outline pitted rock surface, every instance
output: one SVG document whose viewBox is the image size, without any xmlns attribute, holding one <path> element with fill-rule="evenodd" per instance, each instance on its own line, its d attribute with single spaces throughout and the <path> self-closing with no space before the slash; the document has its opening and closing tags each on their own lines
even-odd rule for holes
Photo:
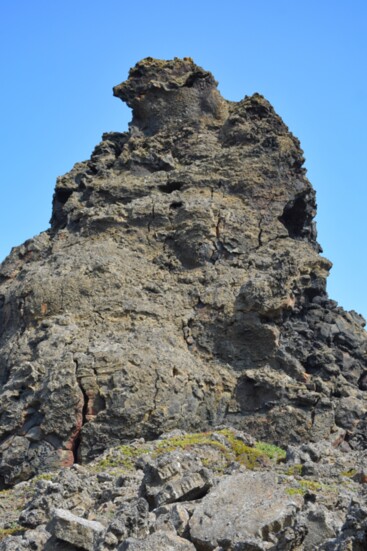
<svg viewBox="0 0 367 551">
<path fill-rule="evenodd" d="M 63 509 L 56 509 L 53 514 L 53 517 L 51 521 L 47 526 L 47 530 L 59 540 L 64 541 L 87 551 L 93 551 L 95 541 L 105 528 L 101 523 L 95 521 L 91 521 L 74 515 L 68 511 Z"/>
<path fill-rule="evenodd" d="M 256 94 L 237 103 L 222 99 L 213 76 L 188 58 L 163 61 L 147 58 L 131 69 L 128 80 L 114 88 L 114 93 L 134 109 L 129 132 L 107 132 L 88 161 L 77 163 L 69 173 L 57 179 L 50 229 L 13 250 L 0 267 L 0 472 L 3 487 L 29 478 L 36 473 L 91 460 L 108 448 L 134 438 L 152 439 L 175 428 L 197 431 L 224 423 L 252 433 L 258 438 L 284 445 L 330 438 L 349 449 L 366 448 L 366 336 L 363 319 L 354 312 L 346 312 L 326 295 L 326 281 L 331 263 L 320 255 L 314 220 L 316 212 L 315 193 L 305 174 L 303 153 L 298 142 L 266 99 Z"/>
<path fill-rule="evenodd" d="M 193 541 L 199 549 L 211 551 L 226 542 L 232 542 L 230 544 L 244 547 L 257 544 L 261 548 L 262 542 L 274 543 L 278 534 L 293 524 L 296 512 L 300 507 L 303 500 L 298 496 L 290 496 L 286 494 L 284 487 L 280 486 L 272 473 L 261 473 L 247 472 L 224 477 L 218 485 L 196 508 L 190 523 L 190 533 Z"/>
<path fill-rule="evenodd" d="M 209 432 L 188 434 L 178 431 L 149 442 L 142 440 L 110 449 L 86 466 L 75 465 L 39 476 L 0 493 L 0 551 L 32 550 L 37 551 L 116 551 L 137 550 L 258 551 L 364 551 L 367 540 L 366 479 L 367 451 L 346 451 L 326 440 L 318 443 L 289 446 L 287 451 L 257 441 L 249 435 L 233 429 L 224 428 Z M 181 481 L 195 480 L 201 461 L 206 463 L 207 478 L 212 482 L 200 494 L 187 486 L 188 492 L 167 492 L 167 488 L 185 488 Z M 162 505 L 153 496 L 169 496 L 169 502 Z"/>
</svg>

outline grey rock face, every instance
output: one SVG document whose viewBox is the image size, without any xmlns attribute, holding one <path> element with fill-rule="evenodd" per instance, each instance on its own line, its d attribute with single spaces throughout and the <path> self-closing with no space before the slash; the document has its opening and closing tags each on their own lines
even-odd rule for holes
<svg viewBox="0 0 367 551">
<path fill-rule="evenodd" d="M 190 522 L 190 532 L 192 540 L 202 550 L 212 550 L 219 546 L 238 545 L 236 547 L 257 544 L 261 547 L 264 542 L 274 546 L 277 540 L 277 535 L 285 529 L 293 524 L 296 510 L 300 508 L 302 500 L 295 498 L 286 494 L 285 489 L 280 486 L 272 473 L 261 473 L 247 472 L 232 475 L 221 480 L 217 487 L 197 506 Z"/>
<path fill-rule="evenodd" d="M 95 541 L 100 534 L 106 528 L 100 523 L 95 521 L 91 521 L 74 515 L 68 511 L 63 509 L 55 509 L 52 520 L 47 526 L 47 530 L 58 539 L 76 546 L 87 551 L 93 551 Z"/>
<path fill-rule="evenodd" d="M 164 532 L 156 532 L 144 540 L 128 539 L 118 548 L 118 551 L 158 551 L 156 550 L 165 551 L 195 551 L 195 548 L 192 543 L 176 535 Z"/>
<path fill-rule="evenodd" d="M 175 428 L 195 431 L 225 423 L 252 433 L 255 437 L 285 445 L 340 436 L 338 443 L 352 449 L 366 448 L 366 337 L 363 319 L 354 312 L 346 312 L 327 297 L 325 285 L 331 263 L 321 256 L 313 220 L 316 212 L 315 193 L 305 175 L 301 147 L 269 103 L 258 93 L 235 104 L 220 97 L 213 76 L 188 59 L 165 62 L 147 58 L 132 68 L 128 80 L 114 89 L 114 93 L 134 109 L 129 133 L 107 132 L 89 160 L 78 164 L 56 183 L 50 229 L 12 251 L 0 268 L 0 477 L 4 487 L 44 471 L 92 460 L 106 449 L 134 438 L 152 439 Z"/>
<path fill-rule="evenodd" d="M 143 480 L 143 492 L 150 504 L 155 507 L 179 501 L 197 499 L 204 496 L 212 486 L 212 482 L 209 471 L 205 469 L 200 458 L 196 457 L 191 453 L 181 453 L 176 451 L 163 456 L 156 461 L 152 461 L 145 466 L 145 476 Z"/>
</svg>

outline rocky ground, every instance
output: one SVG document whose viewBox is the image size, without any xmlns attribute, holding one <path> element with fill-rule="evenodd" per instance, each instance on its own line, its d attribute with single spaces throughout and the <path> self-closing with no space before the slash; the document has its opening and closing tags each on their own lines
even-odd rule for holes
<svg viewBox="0 0 367 551">
<path fill-rule="evenodd" d="M 36 477 L 30 482 L 24 482 L 0 493 L 1 551 L 26 550 L 148 551 L 193 550 L 207 551 L 278 550 L 363 550 L 367 548 L 367 487 L 366 452 L 342 452 L 325 441 L 288 447 L 287 452 L 276 446 L 257 441 L 247 433 L 221 427 L 216 431 L 189 434 L 177 430 L 153 442 L 147 442 L 142 439 L 111 449 L 87 466 L 78 465 Z"/>
<path fill-rule="evenodd" d="M 8 535 L 4 549 L 84 549 L 298 549 L 365 549 L 365 533 L 363 497 L 365 480 L 367 361 L 365 322 L 356 312 L 346 312 L 327 296 L 326 281 L 332 263 L 320 255 L 314 219 L 316 212 L 315 192 L 307 178 L 301 146 L 268 102 L 259 93 L 235 103 L 222 99 L 213 76 L 188 58 L 163 61 L 146 58 L 130 71 L 128 80 L 114 88 L 114 94 L 132 107 L 133 117 L 128 133 L 107 132 L 88 161 L 78 163 L 56 183 L 50 229 L 14 249 L 0 267 L 0 485 L 6 518 L 4 533 L 26 529 L 25 535 Z M 208 432 L 208 436 L 186 436 L 166 455 L 160 436 L 173 430 L 195 433 Z M 287 459 L 255 453 L 252 438 L 286 449 Z M 230 447 L 250 447 L 246 461 Z"/>
</svg>

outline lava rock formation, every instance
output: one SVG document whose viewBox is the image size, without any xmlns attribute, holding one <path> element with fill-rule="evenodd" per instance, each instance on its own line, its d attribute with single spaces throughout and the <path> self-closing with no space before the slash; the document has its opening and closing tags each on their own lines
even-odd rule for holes
<svg viewBox="0 0 367 551">
<path fill-rule="evenodd" d="M 56 183 L 50 229 L 14 249 L 0 267 L 0 478 L 3 489 L 38 474 L 77 463 L 87 464 L 106 450 L 139 437 L 150 441 L 171 430 L 202 431 L 221 424 L 284 447 L 325 440 L 349 453 L 366 450 L 367 340 L 362 316 L 345 311 L 326 295 L 326 280 L 332 263 L 320 255 L 314 219 L 316 212 L 315 192 L 306 176 L 301 146 L 266 99 L 257 93 L 236 103 L 222 99 L 213 76 L 188 58 L 163 61 L 147 58 L 131 69 L 128 80 L 115 87 L 113 94 L 131 106 L 133 116 L 128 133 L 106 132 L 88 161 L 78 163 Z"/>
</svg>

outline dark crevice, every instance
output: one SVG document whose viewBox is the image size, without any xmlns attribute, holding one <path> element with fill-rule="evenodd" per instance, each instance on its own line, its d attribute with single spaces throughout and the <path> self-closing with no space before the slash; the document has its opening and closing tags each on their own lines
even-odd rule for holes
<svg viewBox="0 0 367 551">
<path fill-rule="evenodd" d="M 190 74 L 187 79 L 184 85 L 186 87 L 190 88 L 194 86 L 199 80 L 205 79 L 209 76 L 208 75 L 207 73 L 197 72 L 193 72 L 195 73 Z"/>
<path fill-rule="evenodd" d="M 158 188 L 161 192 L 166 193 L 172 193 L 172 192 L 180 190 L 182 188 L 183 184 L 182 182 L 176 182 L 172 181 L 174 182 L 169 182 L 165 184 L 159 185 Z"/>
<path fill-rule="evenodd" d="M 149 219 L 147 228 L 148 230 L 148 234 L 151 230 L 151 226 L 155 218 L 155 206 L 153 202 L 152 207 L 152 209 L 151 218 Z"/>
<path fill-rule="evenodd" d="M 285 206 L 282 214 L 278 219 L 286 228 L 291 238 L 304 237 L 311 223 L 313 216 L 313 206 L 310 202 L 309 198 L 304 194 L 288 202 Z"/>
<path fill-rule="evenodd" d="M 172 203 L 171 202 L 170 207 L 172 209 L 177 209 L 183 206 L 183 202 L 181 201 L 176 201 Z"/>
<path fill-rule="evenodd" d="M 201 301 L 200 297 L 198 297 L 198 300 L 195 306 L 193 307 L 196 309 L 202 309 L 206 307 L 206 304 Z"/>
<path fill-rule="evenodd" d="M 364 371 L 360 377 L 358 381 L 358 385 L 359 389 L 363 391 L 367 391 L 367 371 Z"/>
<path fill-rule="evenodd" d="M 215 230 L 217 239 L 220 239 L 221 235 L 221 224 L 223 220 L 220 213 L 219 215 L 218 215 L 218 216 Z"/>
<path fill-rule="evenodd" d="M 73 192 L 73 190 L 60 188 L 57 188 L 55 191 L 55 200 L 62 204 L 63 205 L 65 204 Z"/>
<path fill-rule="evenodd" d="M 82 415 L 82 420 L 80 428 L 74 440 L 72 449 L 74 458 L 74 463 L 79 463 L 79 449 L 81 444 L 82 434 L 82 427 L 86 424 L 87 420 L 86 418 L 88 410 L 88 403 L 89 399 L 87 394 L 82 385 L 80 380 L 78 380 L 79 387 L 82 393 L 83 398 Z"/>
<path fill-rule="evenodd" d="M 306 298 L 307 298 L 309 302 L 312 302 L 313 298 L 320 295 L 321 294 L 321 290 L 319 288 L 315 287 L 304 288 L 304 294 Z"/>
<path fill-rule="evenodd" d="M 321 398 L 317 398 L 317 399 L 312 410 L 311 415 L 311 426 L 313 427 L 315 423 L 316 414 L 316 410 L 317 406 L 320 401 Z"/>
<path fill-rule="evenodd" d="M 260 248 L 263 245 L 262 238 L 263 229 L 261 228 L 259 229 L 258 240 L 258 247 L 256 248 Z"/>
<path fill-rule="evenodd" d="M 160 377 L 160 376 L 157 370 L 154 384 L 154 395 L 153 399 L 154 409 L 155 411 L 157 408 L 157 399 L 159 391 L 159 387 L 158 385 Z"/>
<path fill-rule="evenodd" d="M 190 491 L 177 499 L 174 501 L 177 502 L 195 501 L 201 499 L 207 495 L 209 491 L 211 486 L 208 484 L 201 488 L 195 488 Z"/>
</svg>

